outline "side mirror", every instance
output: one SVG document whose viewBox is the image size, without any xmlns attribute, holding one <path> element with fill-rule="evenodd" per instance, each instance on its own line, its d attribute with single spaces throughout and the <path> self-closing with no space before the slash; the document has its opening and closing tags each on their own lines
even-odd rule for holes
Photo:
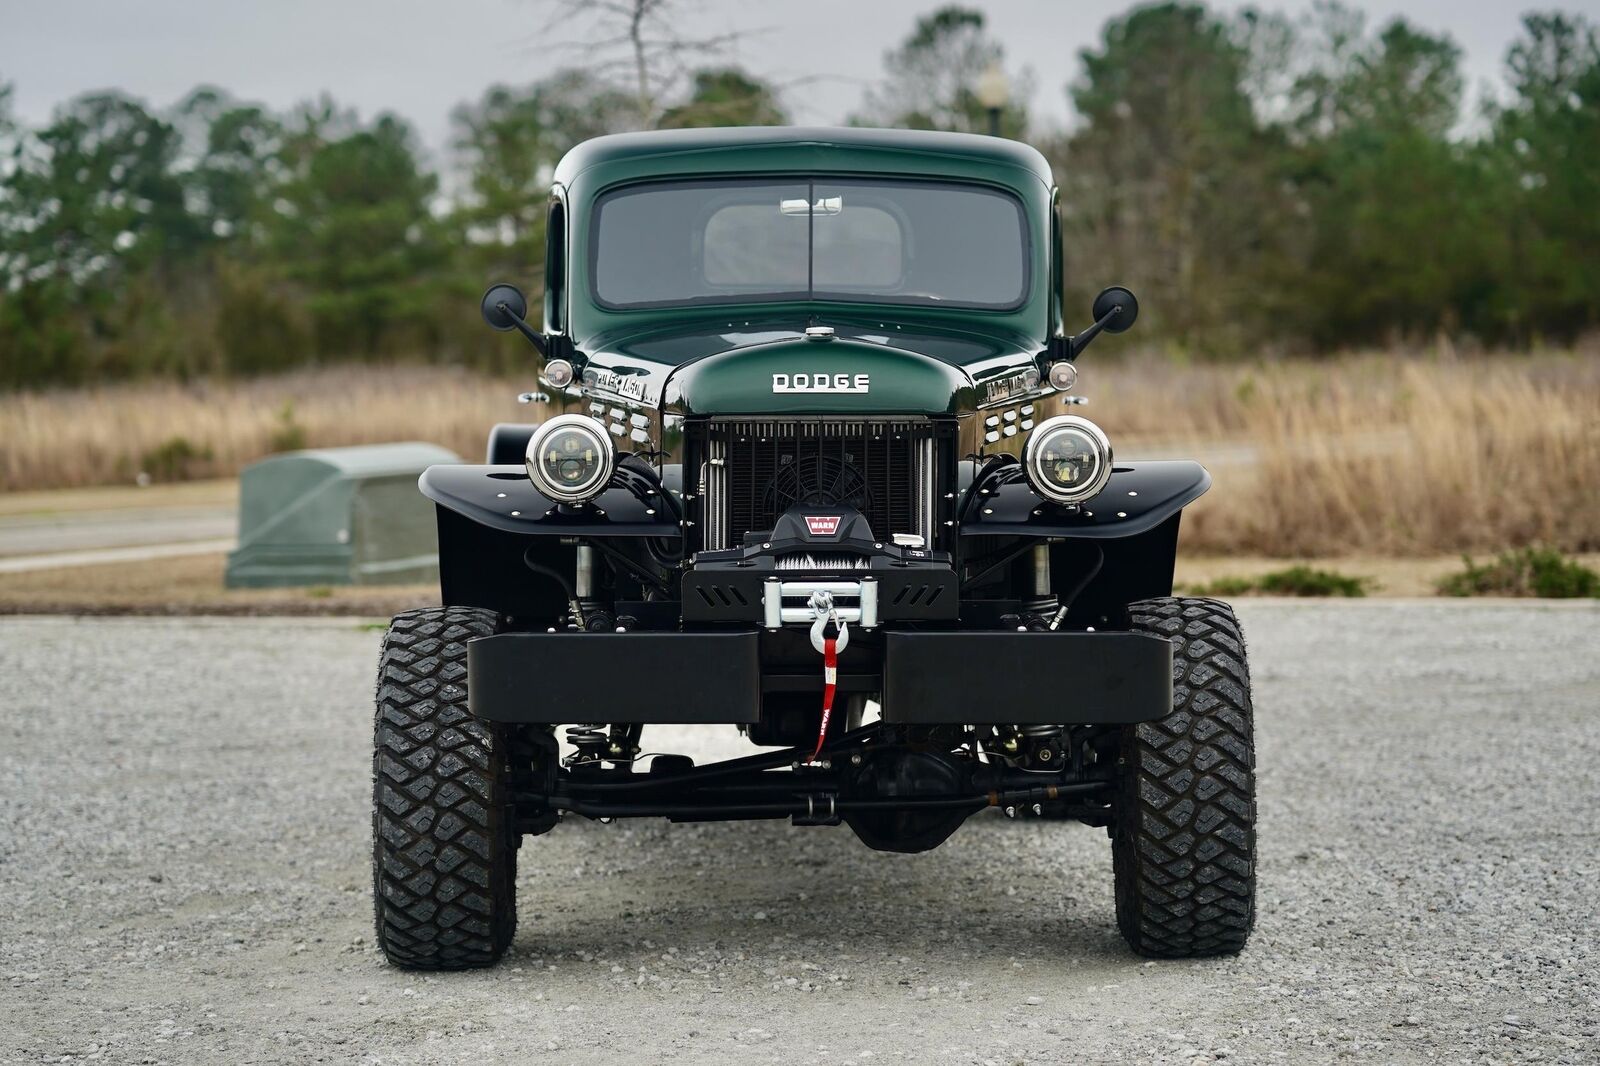
<svg viewBox="0 0 1600 1066">
<path fill-rule="evenodd" d="M 522 333 L 542 356 L 548 356 L 548 347 L 545 337 L 526 322 L 528 307 L 526 298 L 520 290 L 510 284 L 497 284 L 486 290 L 481 303 L 481 312 L 486 324 L 498 331 L 516 330 Z"/>
<path fill-rule="evenodd" d="M 1092 303 L 1091 316 L 1097 324 L 1104 320 L 1103 328 L 1105 332 L 1116 334 L 1124 332 L 1134 324 L 1138 316 L 1138 303 L 1132 291 L 1120 286 L 1112 286 L 1101 291 Z"/>
<path fill-rule="evenodd" d="M 518 320 L 525 320 L 528 309 L 526 297 L 518 288 L 508 284 L 497 284 L 488 288 L 482 299 L 481 312 L 486 324 L 498 331 L 509 331 L 517 328 Z"/>
<path fill-rule="evenodd" d="M 1095 321 L 1082 332 L 1064 341 L 1065 354 L 1062 358 L 1069 363 L 1075 359 L 1101 331 L 1115 334 L 1124 332 L 1134 324 L 1138 314 L 1138 303 L 1132 292 L 1120 285 L 1105 288 L 1094 300 L 1091 311 Z"/>
</svg>

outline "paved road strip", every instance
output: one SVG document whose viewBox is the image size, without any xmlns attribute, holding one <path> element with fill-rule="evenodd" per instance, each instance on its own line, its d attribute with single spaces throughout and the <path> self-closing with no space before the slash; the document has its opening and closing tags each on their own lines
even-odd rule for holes
<svg viewBox="0 0 1600 1066">
<path fill-rule="evenodd" d="M 237 542 L 231 538 L 166 544 L 145 545 L 0 558 L 0 573 L 14 573 L 126 562 L 141 562 L 154 559 L 232 551 Z"/>
<path fill-rule="evenodd" d="M 236 534 L 238 517 L 232 507 L 185 506 L 181 507 L 126 508 L 36 514 L 0 515 L 0 558 L 56 552 L 212 540 Z"/>
</svg>

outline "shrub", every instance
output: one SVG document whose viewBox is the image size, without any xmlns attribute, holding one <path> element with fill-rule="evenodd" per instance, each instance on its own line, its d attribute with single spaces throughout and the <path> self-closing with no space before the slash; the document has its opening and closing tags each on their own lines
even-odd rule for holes
<svg viewBox="0 0 1600 1066">
<path fill-rule="evenodd" d="M 1600 598 L 1600 574 L 1554 549 L 1532 547 L 1503 553 L 1494 560 L 1477 566 L 1470 556 L 1463 556 L 1464 570 L 1441 580 L 1437 585 L 1441 594 L 1455 596 L 1506 596 L 1552 598 Z"/>
<path fill-rule="evenodd" d="M 177 481 L 188 480 L 199 475 L 212 461 L 214 456 L 211 448 L 194 445 L 188 438 L 181 436 L 172 436 L 143 454 L 140 461 L 141 472 L 154 481 Z"/>
<path fill-rule="evenodd" d="M 1364 597 L 1371 579 L 1345 575 L 1337 572 L 1299 565 L 1262 575 L 1258 580 L 1259 592 L 1272 595 L 1301 596 Z"/>
<path fill-rule="evenodd" d="M 1187 590 L 1195 595 L 1225 597 L 1253 594 L 1257 591 L 1256 580 L 1244 577 L 1223 576 L 1191 587 Z"/>
<path fill-rule="evenodd" d="M 1345 575 L 1332 571 L 1297 565 L 1282 570 L 1274 571 L 1255 577 L 1221 577 L 1192 589 L 1195 594 L 1207 596 L 1232 596 L 1256 594 L 1307 597 L 1364 597 L 1371 579 Z"/>
<path fill-rule="evenodd" d="M 271 433 L 268 446 L 270 452 L 277 453 L 304 450 L 307 445 L 307 435 L 304 427 L 296 421 L 294 409 L 292 401 L 285 401 L 276 416 L 276 424 Z"/>
</svg>

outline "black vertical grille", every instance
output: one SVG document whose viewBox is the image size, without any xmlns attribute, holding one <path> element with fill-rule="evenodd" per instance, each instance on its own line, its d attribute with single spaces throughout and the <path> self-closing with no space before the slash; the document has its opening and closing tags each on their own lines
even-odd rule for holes
<svg viewBox="0 0 1600 1066">
<path fill-rule="evenodd" d="M 800 421 L 741 420 L 712 422 L 707 430 L 704 479 L 707 548 L 721 548 L 738 544 L 747 532 L 771 529 L 782 513 L 798 503 L 850 506 L 865 515 L 876 537 L 886 539 L 896 532 L 930 536 L 933 464 L 933 433 L 930 423 L 909 421 L 806 420 Z"/>
</svg>

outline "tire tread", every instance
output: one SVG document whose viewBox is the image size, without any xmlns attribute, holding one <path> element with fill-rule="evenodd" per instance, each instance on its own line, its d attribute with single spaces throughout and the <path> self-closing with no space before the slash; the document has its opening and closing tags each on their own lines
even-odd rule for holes
<svg viewBox="0 0 1600 1066">
<path fill-rule="evenodd" d="M 1136 602 L 1129 607 L 1133 630 L 1165 637 L 1174 644 L 1173 707 L 1165 718 L 1124 728 L 1121 746 L 1121 775 L 1113 843 L 1117 918 L 1121 932 L 1135 951 L 1150 957 L 1184 958 L 1233 954 L 1244 948 L 1255 918 L 1255 819 L 1253 715 L 1244 635 L 1229 605 L 1214 599 L 1169 597 Z"/>
<path fill-rule="evenodd" d="M 500 729 L 470 716 L 467 703 L 466 641 L 499 631 L 498 614 L 478 608 L 442 607 L 407 612 L 395 617 L 384 639 L 376 685 L 373 778 L 374 905 L 377 942 L 389 962 L 408 969 L 455 970 L 491 965 L 505 953 L 515 929 L 515 836 L 505 796 L 507 743 Z"/>
</svg>

